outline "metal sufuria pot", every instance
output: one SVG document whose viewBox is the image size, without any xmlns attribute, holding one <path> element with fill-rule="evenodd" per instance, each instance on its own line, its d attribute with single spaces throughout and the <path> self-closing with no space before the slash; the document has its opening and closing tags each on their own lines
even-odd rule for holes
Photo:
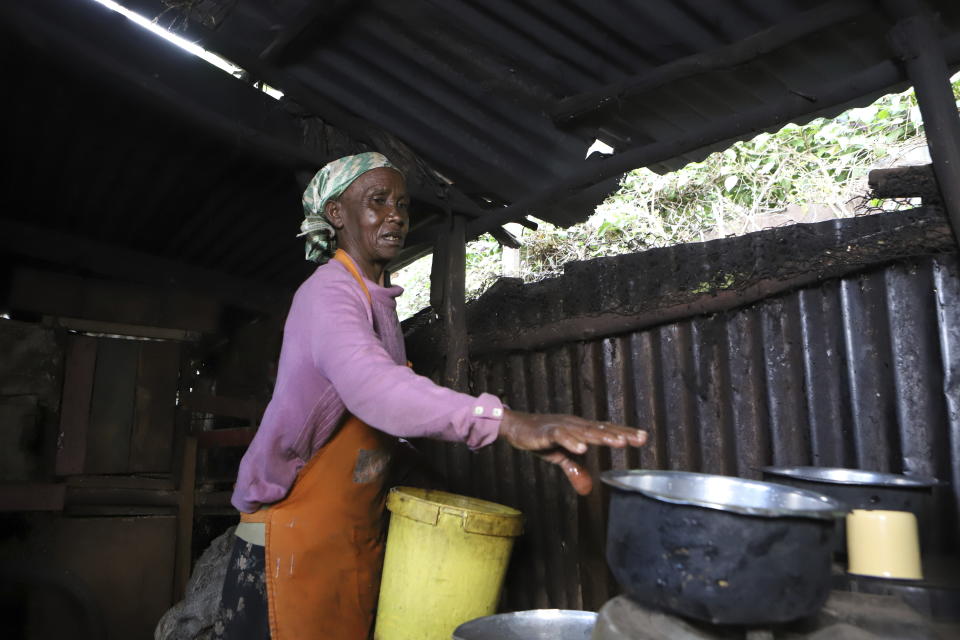
<svg viewBox="0 0 960 640">
<path fill-rule="evenodd" d="M 453 633 L 452 640 L 590 640 L 598 616 L 595 612 L 572 610 L 542 609 L 493 615 L 473 620 L 460 625 Z"/>
<path fill-rule="evenodd" d="M 612 488 L 607 544 L 607 559 L 614 576 L 627 593 L 640 603 L 715 624 L 766 624 L 790 621 L 816 613 L 827 598 L 830 588 L 831 561 L 835 522 L 847 512 L 839 502 L 821 494 L 770 483 L 699 473 L 636 470 L 605 472 L 601 479 Z"/>
<path fill-rule="evenodd" d="M 761 469 L 765 480 L 821 493 L 837 500 L 849 509 L 909 511 L 918 518 L 922 549 L 927 552 L 942 553 L 949 550 L 949 543 L 942 534 L 937 518 L 937 491 L 946 484 L 933 478 L 903 475 L 856 469 L 829 467 L 796 466 L 792 467 L 765 467 Z M 846 554 L 845 526 L 840 522 L 835 547 L 837 554 Z"/>
</svg>

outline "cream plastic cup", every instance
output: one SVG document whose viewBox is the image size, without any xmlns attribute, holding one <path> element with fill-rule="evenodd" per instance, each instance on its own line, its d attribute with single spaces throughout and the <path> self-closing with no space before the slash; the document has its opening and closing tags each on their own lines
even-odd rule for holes
<svg viewBox="0 0 960 640">
<path fill-rule="evenodd" d="M 846 516 L 846 525 L 849 572 L 854 574 L 899 579 L 922 580 L 917 520 L 914 514 L 906 511 L 872 510 L 855 509 Z"/>
</svg>

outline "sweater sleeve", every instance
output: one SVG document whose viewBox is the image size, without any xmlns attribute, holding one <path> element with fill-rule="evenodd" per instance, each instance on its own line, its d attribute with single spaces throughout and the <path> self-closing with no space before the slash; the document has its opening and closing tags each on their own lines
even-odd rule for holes
<svg viewBox="0 0 960 640">
<path fill-rule="evenodd" d="M 366 423 L 384 432 L 401 437 L 424 437 L 463 442 L 475 450 L 496 440 L 504 408 L 499 399 L 489 393 L 474 397 L 440 386 L 393 360 L 374 331 L 367 301 L 358 287 L 338 288 L 310 301 L 310 354 L 317 368 L 332 384 L 348 410 Z"/>
</svg>

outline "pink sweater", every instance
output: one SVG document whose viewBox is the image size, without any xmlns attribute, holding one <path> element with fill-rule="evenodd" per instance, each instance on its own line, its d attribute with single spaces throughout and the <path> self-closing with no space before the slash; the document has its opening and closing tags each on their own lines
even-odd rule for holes
<svg viewBox="0 0 960 640">
<path fill-rule="evenodd" d="M 398 286 L 386 288 L 365 280 L 373 301 L 372 307 L 353 276 L 340 262 L 332 261 L 317 268 L 296 292 L 285 325 L 276 386 L 259 428 L 241 462 L 231 504 L 247 513 L 284 498 L 300 469 L 326 441 L 347 411 L 381 431 L 400 437 L 426 437 L 463 442 L 474 450 L 496 440 L 503 408 L 499 399 L 487 393 L 477 398 L 442 387 L 407 368 L 403 338 L 396 312 L 396 298 L 404 291 Z"/>
</svg>

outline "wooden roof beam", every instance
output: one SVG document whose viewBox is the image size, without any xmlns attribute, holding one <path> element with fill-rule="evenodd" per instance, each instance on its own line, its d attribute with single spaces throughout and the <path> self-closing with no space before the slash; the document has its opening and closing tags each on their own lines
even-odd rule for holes
<svg viewBox="0 0 960 640">
<path fill-rule="evenodd" d="M 871 9 L 872 3 L 865 0 L 847 0 L 839 2 L 830 2 L 800 14 L 786 22 L 760 32 L 730 45 L 677 60 L 659 67 L 648 73 L 639 75 L 561 100 L 551 114 L 554 121 L 558 126 L 569 125 L 584 116 L 615 105 L 620 100 L 649 92 L 677 80 L 743 64 L 766 52 L 777 49 L 825 28 L 856 16 Z"/>
<path fill-rule="evenodd" d="M 308 3 L 274 38 L 266 48 L 260 53 L 259 58 L 268 64 L 278 62 L 289 49 L 306 33 L 316 26 L 320 22 L 327 22 L 334 19 L 346 11 L 355 9 L 359 3 L 352 0 L 328 0 L 324 2 L 314 1 Z"/>
<path fill-rule="evenodd" d="M 81 268 L 116 280 L 176 288 L 201 294 L 234 306 L 273 315 L 283 315 L 286 311 L 294 290 L 234 277 L 212 270 L 194 266 L 130 249 L 56 231 L 32 226 L 7 219 L 0 219 L 0 250 L 10 255 L 25 256 L 68 267 Z"/>
<path fill-rule="evenodd" d="M 474 237 L 492 228 L 536 214 L 537 209 L 565 198 L 593 185 L 631 170 L 712 145 L 757 133 L 811 114 L 811 101 L 823 110 L 889 89 L 906 81 L 905 74 L 893 60 L 886 60 L 849 76 L 826 85 L 810 87 L 806 92 L 787 91 L 781 99 L 704 125 L 670 141 L 653 143 L 625 150 L 584 165 L 553 185 L 498 211 L 468 224 L 467 237 Z M 960 59 L 960 34 L 955 34 L 939 42 L 947 63 Z M 439 234 L 439 226 L 419 229 L 407 239 L 411 245 L 433 241 Z"/>
</svg>

